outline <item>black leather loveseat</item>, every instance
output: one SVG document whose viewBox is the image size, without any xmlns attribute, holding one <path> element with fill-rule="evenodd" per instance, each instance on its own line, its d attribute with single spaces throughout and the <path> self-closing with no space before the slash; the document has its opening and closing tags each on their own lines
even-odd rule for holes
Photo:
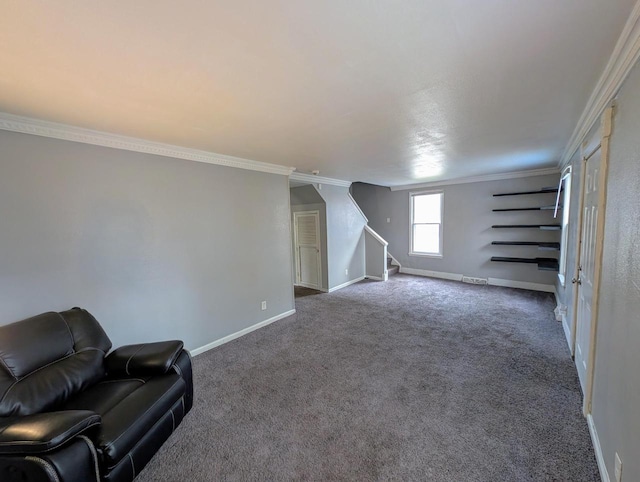
<svg viewBox="0 0 640 482">
<path fill-rule="evenodd" d="M 110 352 L 111 342 L 95 318 L 86 310 L 76 308 L 60 313 L 49 312 L 0 328 L 0 481 L 58 482 L 131 481 L 140 471 L 179 424 L 192 405 L 193 390 L 191 360 L 181 341 L 172 341 L 125 346 Z"/>
</svg>

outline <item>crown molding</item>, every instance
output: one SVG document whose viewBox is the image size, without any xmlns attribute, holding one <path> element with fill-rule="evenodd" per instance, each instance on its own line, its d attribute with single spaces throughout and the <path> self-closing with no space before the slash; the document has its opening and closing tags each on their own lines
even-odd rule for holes
<svg viewBox="0 0 640 482">
<path fill-rule="evenodd" d="M 294 168 L 230 156 L 194 149 L 108 133 L 57 123 L 9 114 L 0 112 L 0 130 L 4 130 L 106 147 L 155 155 L 243 169 L 283 175 L 288 176 Z"/>
<path fill-rule="evenodd" d="M 296 172 L 292 172 L 289 176 L 290 179 L 296 181 L 307 182 L 311 184 L 325 184 L 338 186 L 343 187 L 350 187 L 352 183 L 348 181 L 325 177 L 309 174 Z"/>
<path fill-rule="evenodd" d="M 413 184 L 394 186 L 390 187 L 391 191 L 395 191 L 426 188 L 451 185 L 502 180 L 556 174 L 560 172 L 557 167 L 549 168 L 530 170 L 512 172 L 496 174 L 492 174 L 470 177 L 458 178 L 449 180 L 437 181 Z"/>
<path fill-rule="evenodd" d="M 640 0 L 638 0 L 635 5 L 624 27 L 611 56 L 595 88 L 590 97 L 574 131 L 566 147 L 558 165 L 561 169 L 566 166 L 601 114 L 614 98 L 633 67 L 640 57 Z"/>
</svg>

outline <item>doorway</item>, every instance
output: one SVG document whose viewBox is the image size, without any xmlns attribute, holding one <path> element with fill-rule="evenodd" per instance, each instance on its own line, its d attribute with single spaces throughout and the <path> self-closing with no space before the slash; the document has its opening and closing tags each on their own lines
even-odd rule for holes
<svg viewBox="0 0 640 482">
<path fill-rule="evenodd" d="M 296 279 L 296 285 L 321 290 L 322 271 L 321 273 L 320 219 L 319 211 L 303 211 L 301 212 L 294 212 L 294 239 Z"/>
</svg>

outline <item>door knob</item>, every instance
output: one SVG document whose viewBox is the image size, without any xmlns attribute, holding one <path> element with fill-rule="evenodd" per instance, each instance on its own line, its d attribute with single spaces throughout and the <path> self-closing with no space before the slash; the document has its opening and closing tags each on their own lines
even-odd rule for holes
<svg viewBox="0 0 640 482">
<path fill-rule="evenodd" d="M 579 278 L 575 278 L 574 276 L 571 281 L 573 284 L 578 283 L 576 284 L 581 285 L 581 279 Z"/>
</svg>

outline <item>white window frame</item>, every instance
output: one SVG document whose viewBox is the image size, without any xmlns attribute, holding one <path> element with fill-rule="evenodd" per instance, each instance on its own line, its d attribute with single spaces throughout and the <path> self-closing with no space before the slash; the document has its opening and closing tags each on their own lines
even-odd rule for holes
<svg viewBox="0 0 640 482">
<path fill-rule="evenodd" d="M 444 232 L 444 190 L 433 190 L 429 191 L 409 192 L 409 240 L 410 244 L 409 249 L 409 256 L 437 258 L 443 258 Z M 438 194 L 441 196 L 440 205 L 441 210 L 440 215 L 440 223 L 418 223 L 421 224 L 439 224 L 440 227 L 439 232 L 439 252 L 437 253 L 416 252 L 413 247 L 414 219 L 414 203 L 413 201 L 414 197 L 424 195 L 433 195 Z"/>
<path fill-rule="evenodd" d="M 568 168 L 561 178 L 559 186 L 559 190 L 563 188 L 562 195 L 562 214 L 560 252 L 558 278 L 562 287 L 566 285 L 567 258 L 569 229 L 569 216 L 572 182 L 572 169 Z M 560 195 L 558 195 L 558 200 L 560 199 Z"/>
</svg>

